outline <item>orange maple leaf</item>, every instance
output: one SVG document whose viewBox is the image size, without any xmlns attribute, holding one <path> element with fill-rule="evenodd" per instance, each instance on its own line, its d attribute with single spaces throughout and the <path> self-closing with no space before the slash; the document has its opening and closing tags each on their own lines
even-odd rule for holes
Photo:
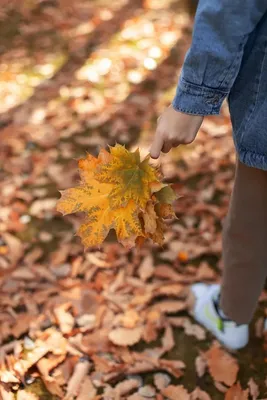
<svg viewBox="0 0 267 400">
<path fill-rule="evenodd" d="M 57 210 L 64 215 L 77 212 L 83 212 L 87 215 L 85 222 L 80 226 L 78 233 L 85 247 L 100 245 L 105 239 L 111 229 L 115 230 L 118 240 L 127 247 L 131 247 L 143 237 L 149 238 L 162 245 L 164 237 L 163 233 L 164 223 L 163 218 L 170 217 L 172 208 L 170 204 L 173 200 L 174 196 L 172 189 L 160 182 L 158 171 L 148 164 L 148 157 L 141 161 L 139 151 L 131 153 L 122 146 L 117 145 L 110 148 L 110 153 L 102 148 L 97 159 L 89 154 L 83 159 L 79 160 L 79 169 L 81 180 L 80 186 L 62 191 L 62 195 L 57 205 Z"/>
</svg>

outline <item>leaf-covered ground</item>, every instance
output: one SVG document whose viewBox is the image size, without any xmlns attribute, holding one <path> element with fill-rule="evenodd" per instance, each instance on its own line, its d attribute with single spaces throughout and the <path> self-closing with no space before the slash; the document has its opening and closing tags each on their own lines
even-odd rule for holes
<svg viewBox="0 0 267 400">
<path fill-rule="evenodd" d="M 162 249 L 147 242 L 141 250 L 125 251 L 112 234 L 102 247 L 84 251 L 79 239 L 73 235 L 81 221 L 79 215 L 63 217 L 54 210 L 60 190 L 75 186 L 78 179 L 76 158 L 85 156 L 86 152 L 96 155 L 100 147 L 118 142 L 147 154 L 155 128 L 157 117 L 172 98 L 183 58 L 190 41 L 194 4 L 188 0 L 96 0 L 20 2 L 3 0 L 0 15 L 0 128 L 1 143 L 0 172 L 0 293 L 1 299 L 0 324 L 0 395 L 3 400 L 70 399 L 132 399 L 260 399 L 267 398 L 267 338 L 263 331 L 263 317 L 267 310 L 267 294 L 263 293 L 251 330 L 250 344 L 244 350 L 231 354 L 220 348 L 211 335 L 193 321 L 188 312 L 189 305 L 188 288 L 195 281 L 219 282 L 221 273 L 221 224 L 226 213 L 233 179 L 235 158 L 227 107 L 219 118 L 207 118 L 195 144 L 171 152 L 160 160 L 161 168 L 167 182 L 173 182 L 181 198 L 174 204 L 178 219 L 169 224 L 165 244 Z"/>
</svg>

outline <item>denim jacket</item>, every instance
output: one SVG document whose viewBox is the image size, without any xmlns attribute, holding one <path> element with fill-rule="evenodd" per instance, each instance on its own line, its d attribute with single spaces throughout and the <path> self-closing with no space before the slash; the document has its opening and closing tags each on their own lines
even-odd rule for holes
<svg viewBox="0 0 267 400">
<path fill-rule="evenodd" d="M 206 115 L 219 114 L 223 100 L 228 96 L 239 72 L 244 53 L 244 49 L 250 35 L 257 29 L 257 25 L 267 11 L 267 0 L 200 0 L 196 14 L 191 48 L 186 56 L 176 94 L 172 104 L 176 110 L 191 114 Z"/>
</svg>

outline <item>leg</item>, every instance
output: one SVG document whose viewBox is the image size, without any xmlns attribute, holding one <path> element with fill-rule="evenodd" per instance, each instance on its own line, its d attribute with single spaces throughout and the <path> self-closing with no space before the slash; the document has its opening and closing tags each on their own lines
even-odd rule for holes
<svg viewBox="0 0 267 400">
<path fill-rule="evenodd" d="M 221 307 L 226 316 L 239 324 L 245 324 L 249 323 L 256 308 L 259 296 L 263 288 L 267 274 L 267 171 L 257 169 L 248 167 L 238 161 L 237 165 L 235 181 L 228 215 L 225 222 L 223 237 L 223 254 L 224 264 L 223 279 L 221 297 Z"/>
</svg>

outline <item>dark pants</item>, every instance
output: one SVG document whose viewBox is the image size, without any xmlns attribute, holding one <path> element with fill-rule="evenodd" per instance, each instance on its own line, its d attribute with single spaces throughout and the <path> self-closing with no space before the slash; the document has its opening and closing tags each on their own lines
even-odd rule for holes
<svg viewBox="0 0 267 400">
<path fill-rule="evenodd" d="M 224 265 L 221 300 L 221 305 L 222 309 L 227 316 L 238 324 L 249 323 L 253 315 L 267 275 L 267 171 L 265 171 L 247 166 L 238 161 L 236 171 L 234 187 L 230 204 L 228 215 L 225 222 L 223 236 L 223 253 Z"/>
</svg>

